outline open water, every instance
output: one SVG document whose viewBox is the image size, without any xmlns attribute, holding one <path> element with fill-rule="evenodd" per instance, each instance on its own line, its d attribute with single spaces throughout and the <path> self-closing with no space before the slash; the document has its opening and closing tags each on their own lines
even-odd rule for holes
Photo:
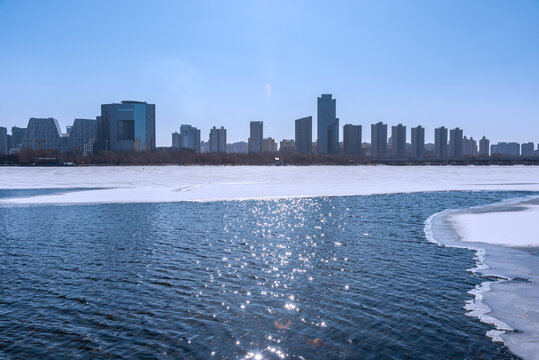
<svg viewBox="0 0 539 360">
<path fill-rule="evenodd" d="M 270 200 L 57 206 L 0 206 L 0 359 L 57 359 L 64 358 L 97 359 L 391 359 L 515 359 L 507 348 L 484 335 L 493 327 L 465 315 L 464 304 L 473 297 L 467 292 L 483 281 L 466 270 L 475 267 L 474 253 L 466 249 L 439 247 L 425 240 L 424 221 L 434 213 L 449 208 L 462 208 L 528 195 L 524 192 L 442 192 L 428 193 Z M 0 190 L 0 197 L 27 196 L 56 192 L 60 190 Z"/>
</svg>

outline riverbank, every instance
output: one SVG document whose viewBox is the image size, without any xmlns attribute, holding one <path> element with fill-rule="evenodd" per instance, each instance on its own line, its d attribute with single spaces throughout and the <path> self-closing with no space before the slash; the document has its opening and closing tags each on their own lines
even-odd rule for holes
<svg viewBox="0 0 539 360">
<path fill-rule="evenodd" d="M 187 150 L 175 151 L 168 149 L 160 149 L 150 152 L 122 152 L 118 153 L 105 151 L 95 154 L 66 153 L 55 151 L 33 151 L 29 149 L 23 149 L 20 153 L 12 155 L 0 155 L 0 165 L 11 166 L 39 166 L 44 167 L 57 166 L 168 166 L 172 165 L 187 166 L 197 165 L 202 166 L 280 166 L 284 165 L 293 166 L 329 166 L 381 165 L 404 166 L 442 166 L 453 165 L 457 166 L 472 165 L 483 166 L 496 165 L 500 166 L 517 165 L 539 165 L 539 155 L 519 156 L 505 155 L 483 156 L 478 155 L 441 160 L 435 158 L 433 153 L 421 159 L 404 158 L 398 159 L 389 158 L 385 159 L 376 159 L 364 155 L 334 154 L 322 155 L 291 152 L 235 153 L 195 153 Z"/>
</svg>

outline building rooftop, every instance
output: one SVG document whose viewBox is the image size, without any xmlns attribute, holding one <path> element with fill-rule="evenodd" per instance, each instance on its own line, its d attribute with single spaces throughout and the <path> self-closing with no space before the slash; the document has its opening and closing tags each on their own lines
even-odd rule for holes
<svg viewBox="0 0 539 360">
<path fill-rule="evenodd" d="M 120 102 L 123 104 L 147 104 L 147 102 L 139 101 L 125 100 Z"/>
</svg>

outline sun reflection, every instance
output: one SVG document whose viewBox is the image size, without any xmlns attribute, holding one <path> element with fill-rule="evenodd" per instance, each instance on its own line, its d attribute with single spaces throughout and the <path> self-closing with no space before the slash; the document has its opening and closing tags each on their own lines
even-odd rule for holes
<svg viewBox="0 0 539 360">
<path fill-rule="evenodd" d="M 258 360 L 262 360 L 263 358 L 262 354 L 257 352 L 258 353 L 252 352 L 248 352 L 244 358 L 245 359 L 251 359 Z"/>
<path fill-rule="evenodd" d="M 285 306 L 286 309 L 289 310 L 294 310 L 299 311 L 299 309 L 295 304 L 291 303 L 287 303 Z"/>
</svg>

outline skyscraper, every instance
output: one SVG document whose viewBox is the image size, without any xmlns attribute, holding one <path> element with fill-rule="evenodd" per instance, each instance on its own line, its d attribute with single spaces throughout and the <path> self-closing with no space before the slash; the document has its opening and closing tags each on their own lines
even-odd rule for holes
<svg viewBox="0 0 539 360">
<path fill-rule="evenodd" d="M 411 129 L 411 157 L 414 159 L 419 160 L 423 159 L 424 151 L 424 145 L 425 143 L 424 138 L 425 130 L 422 126 L 418 126 Z"/>
<path fill-rule="evenodd" d="M 398 126 L 392 126 L 392 132 L 391 136 L 392 144 L 392 157 L 396 159 L 405 159 L 406 137 L 406 127 L 401 124 L 396 125 Z"/>
<path fill-rule="evenodd" d="M 449 157 L 452 158 L 458 158 L 462 156 L 463 146 L 463 130 L 457 127 L 458 128 L 452 129 L 450 130 L 449 149 Z"/>
<path fill-rule="evenodd" d="M 448 139 L 448 130 L 443 125 L 442 127 L 436 128 L 435 131 L 435 154 L 436 158 L 440 160 L 444 160 L 447 159 L 447 153 L 448 147 L 447 143 Z"/>
<path fill-rule="evenodd" d="M 375 159 L 385 159 L 387 156 L 387 124 L 382 124 L 384 123 L 380 122 L 379 123 L 371 125 L 371 157 Z"/>
<path fill-rule="evenodd" d="M 310 116 L 295 120 L 295 148 L 297 152 L 304 153 L 312 154 L 312 116 Z"/>
<path fill-rule="evenodd" d="M 317 146 L 318 150 L 318 154 L 337 154 L 339 151 L 339 121 L 336 117 L 336 99 L 332 99 L 332 94 L 322 94 L 317 100 L 317 137 L 318 141 Z"/>
<path fill-rule="evenodd" d="M 61 143 L 62 133 L 57 120 L 53 118 L 30 118 L 28 124 L 22 143 L 22 148 L 28 148 L 34 150 L 61 150 Z"/>
<path fill-rule="evenodd" d="M 214 126 L 210 131 L 209 138 L 209 152 L 226 153 L 226 142 L 227 137 L 226 130 L 222 125 L 220 129 L 218 129 Z"/>
<path fill-rule="evenodd" d="M 97 119 L 97 134 L 96 151 L 107 150 L 116 152 L 135 151 L 150 151 L 155 150 L 155 105 L 137 101 L 122 101 L 121 103 L 105 104 L 101 105 L 101 115 Z"/>
<path fill-rule="evenodd" d="M 196 153 L 200 153 L 200 130 L 190 125 L 186 124 L 182 124 L 180 127 L 180 148 L 194 151 Z"/>
<path fill-rule="evenodd" d="M 346 124 L 343 128 L 343 149 L 345 154 L 352 155 L 361 155 L 362 151 L 362 129 L 361 125 L 356 125 Z"/>
<path fill-rule="evenodd" d="M 258 153 L 263 151 L 263 121 L 250 121 L 250 135 L 248 143 L 249 145 L 249 153 Z"/>
<path fill-rule="evenodd" d="M 0 127 L 0 155 L 3 154 L 8 154 L 9 150 L 8 145 L 8 139 L 7 128 L 3 127 Z"/>
<path fill-rule="evenodd" d="M 489 140 L 484 136 L 480 139 L 479 144 L 479 155 L 484 156 L 489 156 Z"/>
</svg>

